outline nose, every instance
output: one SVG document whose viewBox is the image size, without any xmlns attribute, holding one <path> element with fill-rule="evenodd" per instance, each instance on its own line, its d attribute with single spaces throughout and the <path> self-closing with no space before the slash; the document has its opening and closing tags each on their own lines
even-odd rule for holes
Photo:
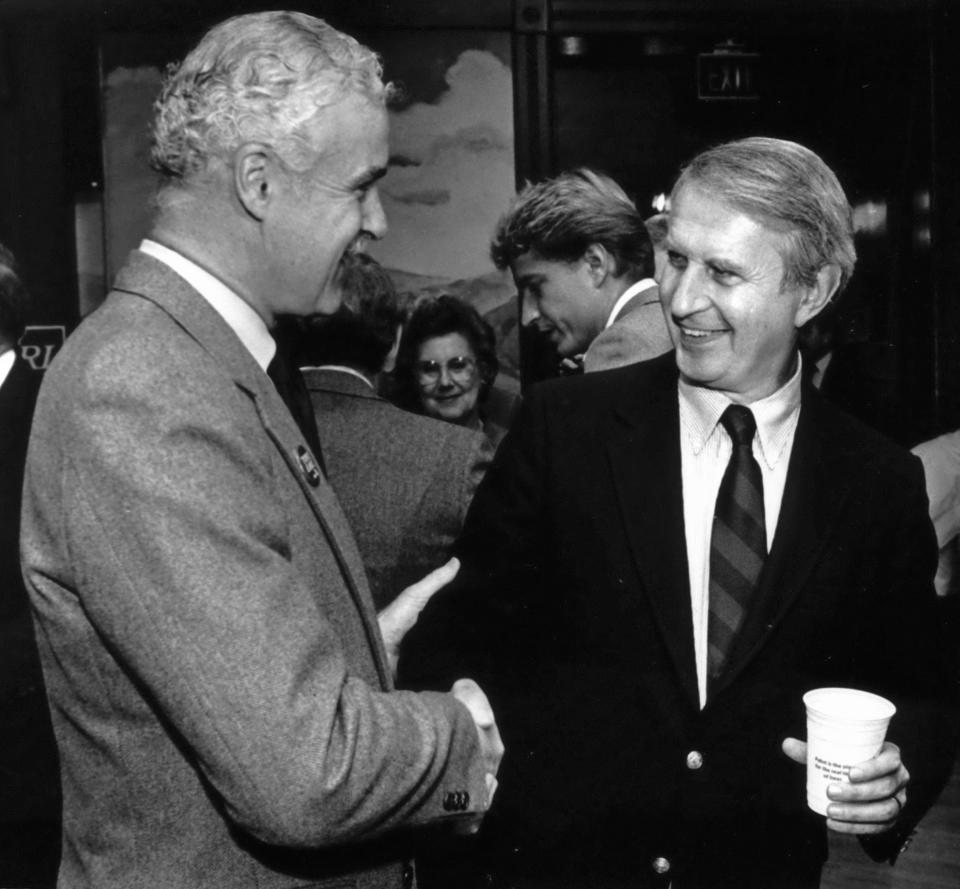
<svg viewBox="0 0 960 889">
<path fill-rule="evenodd" d="M 442 364 L 440 368 L 440 376 L 437 383 L 438 388 L 443 389 L 448 389 L 453 387 L 454 383 L 449 370 L 446 364 Z"/>
<path fill-rule="evenodd" d="M 380 239 L 386 234 L 388 225 L 377 187 L 373 185 L 367 193 L 362 204 L 363 212 L 362 226 L 364 232 L 375 239 Z"/>
<path fill-rule="evenodd" d="M 692 263 L 681 270 L 667 264 L 664 271 L 660 289 L 661 301 L 671 315 L 678 318 L 688 317 L 705 308 L 708 304 L 703 277 Z"/>
<path fill-rule="evenodd" d="M 521 293 L 519 296 L 521 303 L 521 325 L 526 326 L 530 325 L 540 318 L 540 313 L 535 300 Z"/>
</svg>

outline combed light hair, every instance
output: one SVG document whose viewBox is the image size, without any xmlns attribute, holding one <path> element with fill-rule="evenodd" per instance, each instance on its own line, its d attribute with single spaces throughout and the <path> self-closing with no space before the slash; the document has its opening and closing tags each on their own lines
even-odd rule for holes
<svg viewBox="0 0 960 889">
<path fill-rule="evenodd" d="M 813 286 L 821 269 L 833 263 L 839 267 L 841 274 L 837 295 L 844 289 L 853 273 L 856 257 L 853 235 L 852 209 L 835 174 L 816 153 L 792 141 L 763 137 L 753 137 L 720 145 L 697 155 L 681 172 L 672 192 L 672 204 L 682 188 L 691 186 L 708 192 L 719 201 L 732 207 L 784 236 L 786 245 L 782 253 L 785 268 L 782 289 L 798 286 Z"/>
<path fill-rule="evenodd" d="M 491 257 L 498 268 L 506 269 L 520 256 L 532 250 L 545 260 L 574 262 L 580 259 L 591 244 L 601 244 L 616 262 L 616 273 L 638 279 L 650 276 L 653 269 L 652 248 L 644 222 L 634 204 L 620 186 L 607 176 L 587 168 L 579 168 L 535 184 L 527 184 L 516 197 L 506 214 L 500 219 L 491 244 Z"/>
<path fill-rule="evenodd" d="M 384 104 L 392 91 L 383 83 L 380 61 L 372 51 L 315 17 L 296 12 L 274 11 L 235 16 L 211 28 L 180 64 L 170 66 L 155 106 L 151 165 L 165 177 L 166 184 L 177 184 L 202 171 L 211 157 L 224 156 L 247 141 L 262 141 L 271 145 L 294 170 L 304 171 L 317 157 L 307 127 L 319 111 L 354 93 Z"/>
</svg>

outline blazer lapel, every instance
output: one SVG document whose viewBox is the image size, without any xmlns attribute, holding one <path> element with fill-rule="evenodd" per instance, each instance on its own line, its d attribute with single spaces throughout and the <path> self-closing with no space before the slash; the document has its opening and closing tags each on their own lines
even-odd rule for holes
<svg viewBox="0 0 960 889">
<path fill-rule="evenodd" d="M 149 300 L 166 312 L 226 369 L 236 384 L 251 397 L 266 432 L 278 449 L 308 501 L 336 560 L 369 640 L 371 651 L 375 652 L 378 674 L 385 688 L 392 688 L 392 680 L 362 562 L 347 521 L 329 484 L 310 457 L 309 447 L 269 378 L 219 314 L 182 278 L 162 263 L 136 250 L 118 277 L 114 290 L 131 293 Z"/>
<path fill-rule="evenodd" d="M 801 593 L 831 536 L 848 495 L 853 474 L 842 447 L 824 447 L 825 421 L 819 408 L 819 396 L 811 389 L 805 389 L 774 541 L 761 575 L 755 599 L 728 657 L 728 668 L 717 684 L 717 691 L 732 683 L 763 647 L 773 631 L 785 617 Z"/>
<path fill-rule="evenodd" d="M 671 353 L 668 362 L 660 362 L 662 378 L 652 393 L 644 392 L 642 398 L 634 391 L 618 412 L 618 423 L 607 445 L 612 474 L 611 478 L 644 592 L 650 598 L 659 629 L 665 639 L 681 684 L 694 706 L 700 706 L 693 639 L 689 581 L 684 527 L 675 362 Z"/>
</svg>

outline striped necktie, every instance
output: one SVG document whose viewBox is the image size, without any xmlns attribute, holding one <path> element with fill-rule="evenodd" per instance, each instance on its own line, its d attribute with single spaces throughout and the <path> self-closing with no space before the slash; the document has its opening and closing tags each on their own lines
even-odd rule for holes
<svg viewBox="0 0 960 889">
<path fill-rule="evenodd" d="M 714 514 L 710 552 L 708 643 L 708 686 L 721 674 L 732 643 L 741 625 L 756 586 L 767 553 L 762 476 L 760 468 L 752 452 L 752 443 L 756 430 L 755 418 L 749 408 L 741 405 L 729 405 L 719 419 L 733 443 L 730 459 L 719 488 Z"/>
</svg>

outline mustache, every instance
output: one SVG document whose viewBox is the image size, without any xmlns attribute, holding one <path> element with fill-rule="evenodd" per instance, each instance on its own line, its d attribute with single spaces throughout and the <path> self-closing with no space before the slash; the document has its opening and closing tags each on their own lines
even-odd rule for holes
<svg viewBox="0 0 960 889">
<path fill-rule="evenodd" d="M 365 253 L 367 246 L 372 239 L 369 235 L 362 233 L 354 238 L 345 251 L 341 261 L 345 259 L 349 261 L 348 257 L 353 257 L 359 254 Z"/>
</svg>

